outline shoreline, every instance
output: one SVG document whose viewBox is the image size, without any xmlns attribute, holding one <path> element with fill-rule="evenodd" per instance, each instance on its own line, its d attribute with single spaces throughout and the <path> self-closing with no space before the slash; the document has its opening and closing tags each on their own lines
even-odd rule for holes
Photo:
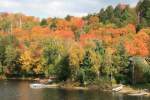
<svg viewBox="0 0 150 100">
<path fill-rule="evenodd" d="M 146 96 L 150 97 L 150 92 L 147 92 L 143 90 L 145 89 L 140 89 L 136 88 L 136 89 L 132 87 L 128 86 L 124 86 L 123 89 L 119 90 L 121 91 L 115 92 L 111 90 L 101 90 L 97 88 L 83 87 L 79 86 L 69 87 L 65 86 L 61 86 L 58 84 L 51 84 L 53 85 L 48 85 L 47 89 L 48 88 L 57 88 L 61 89 L 74 90 L 97 90 L 105 92 L 112 92 L 121 94 L 131 96 Z"/>
<path fill-rule="evenodd" d="M 124 85 L 123 89 L 119 90 L 121 91 L 115 92 L 109 89 L 108 91 L 108 89 L 104 90 L 100 90 L 99 88 L 93 88 L 89 87 L 75 86 L 70 87 L 64 86 L 59 85 L 61 84 L 54 84 L 56 83 L 50 85 L 49 84 L 47 88 L 57 88 L 61 89 L 74 90 L 97 90 L 105 92 L 110 92 L 119 93 L 124 95 L 133 96 L 150 96 L 150 92 L 146 92 L 144 89 L 134 88 L 130 86 Z"/>
<path fill-rule="evenodd" d="M 110 89 L 109 89 L 103 90 L 105 89 L 101 90 L 99 89 L 101 88 L 95 87 L 97 88 L 93 88 L 89 86 L 84 86 L 86 87 L 82 86 L 74 86 L 62 85 L 59 83 L 54 83 L 50 84 L 47 84 L 47 88 L 57 88 L 61 89 L 74 90 L 98 90 L 106 92 L 114 92 Z M 120 93 L 126 95 L 132 94 L 130 95 L 137 93 L 138 94 L 139 93 L 143 93 L 142 97 L 143 96 L 150 96 L 150 92 L 146 92 L 145 89 L 137 88 L 136 88 L 132 86 L 130 86 L 124 85 L 122 89 L 119 91 L 114 93 Z M 0 79 L 1 80 L 13 80 L 28 81 L 39 81 L 39 78 L 7 78 L 5 79 Z"/>
<path fill-rule="evenodd" d="M 125 95 L 129 95 L 132 96 L 133 94 L 133 97 L 136 93 L 137 97 L 139 93 L 139 96 L 150 96 L 150 92 L 146 91 L 144 90 L 146 89 L 134 88 L 130 86 L 124 86 L 122 90 L 121 90 L 117 92 Z"/>
</svg>

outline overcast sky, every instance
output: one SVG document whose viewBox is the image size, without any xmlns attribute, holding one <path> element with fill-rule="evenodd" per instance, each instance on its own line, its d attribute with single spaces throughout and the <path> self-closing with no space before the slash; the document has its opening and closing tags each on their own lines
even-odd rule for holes
<svg viewBox="0 0 150 100">
<path fill-rule="evenodd" d="M 108 5 L 112 5 L 115 6 L 120 3 L 130 4 L 130 6 L 135 6 L 139 0 L 0 0 L 0 12 L 20 13 L 25 13 L 23 14 L 35 16 L 42 18 L 53 17 L 64 17 L 69 14 L 69 15 L 78 16 L 83 16 L 88 14 L 89 13 L 93 13 L 97 12 L 102 8 L 104 8 L 108 6 Z"/>
</svg>

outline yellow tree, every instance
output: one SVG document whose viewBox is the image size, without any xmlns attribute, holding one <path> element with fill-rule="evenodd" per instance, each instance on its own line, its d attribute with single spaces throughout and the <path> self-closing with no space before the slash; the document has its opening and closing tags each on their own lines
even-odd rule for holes
<svg viewBox="0 0 150 100">
<path fill-rule="evenodd" d="M 31 51 L 27 50 L 21 54 L 20 61 L 22 65 L 22 67 L 21 67 L 23 71 L 29 72 L 31 70 L 32 66 L 33 59 L 32 58 L 31 53 L 32 55 Z"/>
<path fill-rule="evenodd" d="M 89 50 L 89 56 L 90 62 L 92 66 L 91 67 L 91 72 L 95 73 L 98 78 L 99 78 L 99 76 L 100 72 L 99 74 L 100 68 L 100 57 L 96 54 L 97 53 L 92 50 Z"/>
<path fill-rule="evenodd" d="M 84 51 L 83 48 L 76 44 L 74 45 L 70 48 L 69 55 L 69 65 L 71 72 L 71 79 L 74 80 L 77 75 L 78 70 L 79 72 L 80 64 L 82 63 L 84 55 Z"/>
<path fill-rule="evenodd" d="M 19 59 L 22 66 L 22 68 L 21 66 L 22 70 L 26 72 L 26 73 L 33 72 L 36 74 L 40 74 L 42 72 L 42 68 L 41 59 L 40 57 L 35 55 L 34 52 L 30 51 L 31 50 L 28 50 L 24 51 L 21 55 L 20 59 Z"/>
<path fill-rule="evenodd" d="M 32 55 L 31 51 L 27 50 L 23 52 L 20 57 L 20 61 L 22 65 L 22 67 L 21 67 L 23 71 L 28 72 L 31 70 L 32 66 L 33 58 L 32 60 Z"/>
<path fill-rule="evenodd" d="M 33 59 L 33 71 L 37 74 L 43 73 L 43 70 L 41 62 L 41 58 L 40 57 L 36 57 L 34 58 Z"/>
</svg>

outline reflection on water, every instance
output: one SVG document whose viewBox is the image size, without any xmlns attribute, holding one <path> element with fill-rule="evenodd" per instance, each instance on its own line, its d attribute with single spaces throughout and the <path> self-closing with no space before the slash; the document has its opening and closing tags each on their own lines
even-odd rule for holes
<svg viewBox="0 0 150 100">
<path fill-rule="evenodd" d="M 0 81 L 0 100 L 150 100 L 150 98 L 148 97 L 135 97 L 127 96 L 120 94 L 113 93 L 109 93 L 91 90 L 90 91 L 84 90 L 73 90 L 55 89 L 32 89 L 29 87 L 29 83 L 31 82 L 25 81 Z"/>
</svg>

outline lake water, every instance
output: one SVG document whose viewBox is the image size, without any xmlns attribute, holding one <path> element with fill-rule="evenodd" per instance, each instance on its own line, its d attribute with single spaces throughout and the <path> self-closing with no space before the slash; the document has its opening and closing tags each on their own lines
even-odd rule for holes
<svg viewBox="0 0 150 100">
<path fill-rule="evenodd" d="M 0 81 L 0 100 L 150 100 L 150 98 L 148 97 L 135 97 L 123 95 L 115 93 L 102 92 L 93 90 L 74 90 L 56 89 L 31 89 L 29 86 L 29 84 L 32 82 L 26 81 Z"/>
</svg>

